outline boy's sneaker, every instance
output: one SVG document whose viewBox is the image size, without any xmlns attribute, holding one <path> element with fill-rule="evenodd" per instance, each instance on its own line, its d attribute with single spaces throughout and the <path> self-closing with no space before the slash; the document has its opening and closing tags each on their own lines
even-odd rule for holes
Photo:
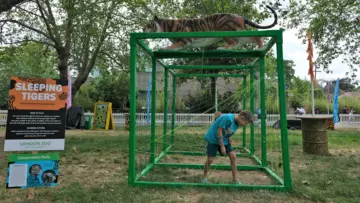
<svg viewBox="0 0 360 203">
<path fill-rule="evenodd" d="M 233 179 L 232 184 L 243 184 L 239 181 L 234 181 Z"/>
<path fill-rule="evenodd" d="M 200 181 L 203 183 L 209 183 L 209 182 L 207 178 L 204 178 Z"/>
</svg>

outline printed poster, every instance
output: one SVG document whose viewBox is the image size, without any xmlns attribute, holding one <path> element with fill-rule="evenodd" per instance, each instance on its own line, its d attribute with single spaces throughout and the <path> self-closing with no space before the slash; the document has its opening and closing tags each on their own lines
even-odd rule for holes
<svg viewBox="0 0 360 203">
<path fill-rule="evenodd" d="M 106 129 L 104 130 L 114 129 L 114 120 L 112 112 L 112 103 L 110 102 L 98 102 L 96 103 L 95 104 L 94 114 L 93 123 L 93 128 L 96 129 Z"/>
<path fill-rule="evenodd" d="M 94 120 L 95 121 L 94 124 L 95 128 L 101 129 L 105 129 L 106 127 L 107 119 L 109 104 L 107 103 L 97 103 L 95 109 L 96 112 L 94 116 L 95 117 Z"/>
<path fill-rule="evenodd" d="M 13 188 L 30 188 L 37 187 L 56 186 L 58 182 L 59 153 L 53 153 L 51 154 L 11 154 L 8 159 L 8 166 L 6 184 L 6 188 L 10 189 Z"/>
<path fill-rule="evenodd" d="M 5 140 L 4 151 L 32 151 L 55 150 L 64 150 L 65 141 L 66 109 L 68 93 L 68 80 L 58 80 L 46 78 L 30 78 L 16 77 L 12 76 L 10 82 L 10 86 L 8 104 L 8 114 Z"/>
</svg>

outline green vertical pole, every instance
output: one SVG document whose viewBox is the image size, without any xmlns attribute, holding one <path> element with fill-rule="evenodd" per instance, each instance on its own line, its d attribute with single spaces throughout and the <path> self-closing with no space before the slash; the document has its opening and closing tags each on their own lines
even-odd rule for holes
<svg viewBox="0 0 360 203">
<path fill-rule="evenodd" d="M 175 125 L 175 121 L 176 105 L 175 107 L 176 103 L 176 77 L 177 76 L 173 75 L 173 85 L 172 102 L 172 116 L 171 133 L 171 144 L 174 144 L 174 135 Z"/>
<path fill-rule="evenodd" d="M 151 134 L 150 157 L 150 163 L 154 163 L 155 162 L 156 150 L 156 80 L 156 57 L 152 57 L 152 89 L 151 112 Z"/>
<path fill-rule="evenodd" d="M 265 81 L 265 63 L 264 56 L 261 56 L 260 59 L 260 96 L 261 101 L 260 105 L 261 111 L 261 152 L 262 152 L 261 156 L 262 166 L 266 166 L 268 165 L 267 158 L 267 154 L 266 131 L 266 102 Z"/>
<path fill-rule="evenodd" d="M 129 156 L 128 177 L 128 184 L 133 186 L 135 185 L 136 171 L 136 115 L 136 62 L 136 40 L 137 39 L 132 36 L 130 38 L 130 127 L 129 148 Z"/>
<path fill-rule="evenodd" d="M 250 74 L 250 84 L 251 88 L 250 95 L 250 110 L 253 116 L 255 114 L 254 101 L 255 90 L 254 83 L 254 73 L 253 69 L 251 69 Z M 254 124 L 251 124 L 250 129 L 250 154 L 254 155 L 255 148 L 254 141 L 255 143 L 254 136 Z"/>
<path fill-rule="evenodd" d="M 246 80 L 246 76 L 244 76 L 243 79 L 243 92 L 244 90 L 243 98 L 243 102 L 242 109 L 245 110 L 246 108 L 247 96 L 246 92 L 247 94 Z M 245 149 L 246 145 L 246 126 L 243 126 L 243 132 L 242 147 L 244 147 Z"/>
<path fill-rule="evenodd" d="M 217 78 L 215 80 L 215 111 L 218 112 L 218 93 L 217 86 L 216 82 Z"/>
<path fill-rule="evenodd" d="M 278 35 L 277 38 L 276 44 L 277 52 L 277 61 L 278 83 L 279 97 L 280 115 L 281 135 L 282 149 L 282 153 L 284 176 L 284 186 L 290 191 L 292 187 L 292 183 L 290 171 L 290 161 L 288 143 L 287 119 L 286 105 L 285 90 L 284 65 L 283 62 L 282 34 L 283 30 L 281 30 Z"/>
<path fill-rule="evenodd" d="M 167 132 L 168 108 L 168 68 L 166 67 L 164 67 L 164 124 L 163 129 L 164 127 L 163 134 L 164 132 L 163 139 L 163 151 L 165 151 L 166 150 L 168 145 L 167 144 Z"/>
</svg>

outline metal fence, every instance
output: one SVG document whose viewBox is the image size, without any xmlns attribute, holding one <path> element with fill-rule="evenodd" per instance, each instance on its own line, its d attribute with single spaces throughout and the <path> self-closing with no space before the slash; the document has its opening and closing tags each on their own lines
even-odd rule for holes
<svg viewBox="0 0 360 203">
<path fill-rule="evenodd" d="M 214 119 L 214 114 L 196 114 L 180 113 L 176 113 L 175 116 L 175 121 L 177 125 L 208 125 L 212 123 Z M 350 114 L 341 114 L 339 117 L 341 123 L 349 123 L 360 124 L 360 114 L 348 115 Z M 147 115 L 146 113 L 136 113 L 136 121 L 137 125 L 150 125 L 150 118 L 151 114 Z M 124 125 L 125 121 L 125 113 L 113 113 L 114 123 L 118 126 Z M 267 126 L 271 126 L 280 119 L 280 114 L 268 114 L 266 120 Z M 0 124 L 6 125 L 7 117 L 7 110 L 0 110 Z M 164 113 L 156 113 L 156 124 L 163 124 L 164 118 Z M 170 125 L 171 123 L 171 114 L 168 114 L 168 118 L 167 120 Z M 294 119 L 296 115 L 290 114 L 286 117 Z M 93 113 L 85 113 L 86 116 L 93 116 Z M 259 121 L 256 118 L 255 123 Z M 257 115 L 253 117 L 257 118 Z"/>
</svg>

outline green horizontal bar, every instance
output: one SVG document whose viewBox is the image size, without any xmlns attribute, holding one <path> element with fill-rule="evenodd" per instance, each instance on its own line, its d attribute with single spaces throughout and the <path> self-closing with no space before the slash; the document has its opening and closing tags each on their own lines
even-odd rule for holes
<svg viewBox="0 0 360 203">
<path fill-rule="evenodd" d="M 264 37 L 276 37 L 282 33 L 283 29 L 279 29 L 281 30 L 257 30 L 235 31 L 228 31 L 206 32 L 173 32 L 151 33 L 130 33 L 130 37 L 133 37 L 139 39 L 143 39 L 170 38 L 193 38 L 224 37 L 249 37 L 253 36 Z"/>
<path fill-rule="evenodd" d="M 137 40 L 137 43 L 140 47 L 141 48 L 151 56 L 155 55 L 154 54 L 150 48 L 141 40 Z"/>
<path fill-rule="evenodd" d="M 200 156 L 205 156 L 204 152 L 198 152 L 182 151 L 170 151 L 168 152 L 169 156 L 171 154 L 178 154 L 185 155 Z"/>
<path fill-rule="evenodd" d="M 179 77 L 243 77 L 246 75 L 240 74 L 177 74 L 174 76 Z"/>
<path fill-rule="evenodd" d="M 244 150 L 246 148 L 242 146 L 233 146 L 232 149 L 234 150 L 235 149 L 240 150 Z"/>
<path fill-rule="evenodd" d="M 204 169 L 204 164 L 189 164 L 171 163 L 157 163 L 156 166 L 171 167 L 183 168 L 194 169 Z M 255 170 L 263 170 L 263 168 L 262 166 L 252 165 L 238 165 L 237 168 L 237 170 L 242 170 L 246 171 Z M 229 165 L 217 164 L 213 164 L 209 166 L 211 169 L 226 170 L 231 170 L 231 166 Z"/>
<path fill-rule="evenodd" d="M 215 184 L 199 183 L 195 183 L 175 182 L 154 182 L 140 181 L 136 181 L 134 185 L 137 186 L 148 186 L 169 187 L 201 187 L 222 188 L 236 189 L 253 190 L 265 190 L 282 191 L 286 191 L 286 187 L 279 185 L 258 185 L 238 184 Z"/>
<path fill-rule="evenodd" d="M 254 58 L 259 57 L 263 55 L 263 51 L 257 50 L 216 50 L 208 51 L 200 52 L 202 51 L 196 52 L 187 51 L 165 50 L 161 50 L 159 51 L 154 51 L 154 56 L 159 59 L 170 58 Z"/>
<path fill-rule="evenodd" d="M 263 170 L 271 177 L 280 184 L 283 185 L 284 185 L 284 183 L 283 179 L 273 172 L 270 168 L 266 167 L 264 167 Z"/>
<path fill-rule="evenodd" d="M 137 180 L 143 176 L 147 175 L 155 165 L 151 163 L 152 164 L 149 164 L 146 168 L 142 170 L 140 174 L 137 175 L 135 180 Z"/>
<path fill-rule="evenodd" d="M 205 66 L 197 65 L 186 65 L 182 66 L 178 65 L 171 65 L 167 67 L 170 69 L 235 69 L 233 70 L 240 69 L 249 69 L 253 68 L 249 66 L 237 66 L 215 65 L 203 65 Z"/>
<path fill-rule="evenodd" d="M 207 155 L 203 153 L 205 152 L 197 152 L 181 151 L 171 151 L 167 152 L 168 155 L 173 154 L 189 155 L 192 156 L 205 156 Z M 252 156 L 250 154 L 240 153 L 241 154 L 236 154 L 237 157 L 248 157 Z M 220 156 L 220 154 L 218 153 L 216 154 Z"/>
</svg>

